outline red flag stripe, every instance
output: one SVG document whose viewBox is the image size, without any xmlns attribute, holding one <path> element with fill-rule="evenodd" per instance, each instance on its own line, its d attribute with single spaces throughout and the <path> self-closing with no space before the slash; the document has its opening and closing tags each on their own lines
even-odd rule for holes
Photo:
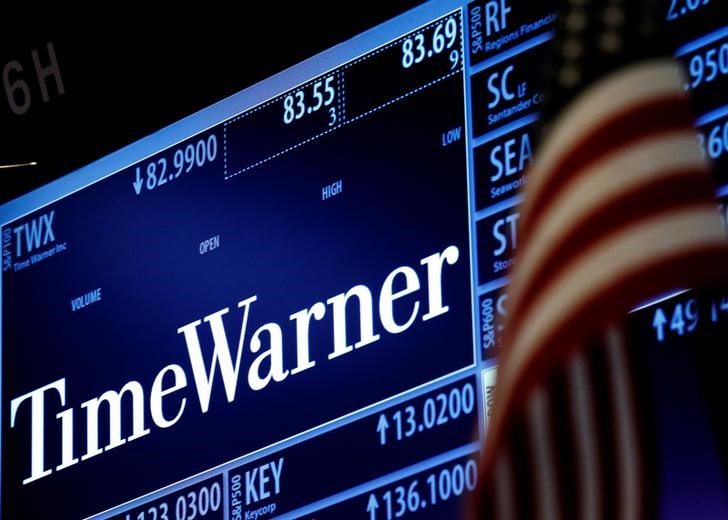
<svg viewBox="0 0 728 520">
<path fill-rule="evenodd" d="M 524 396 L 537 379 L 543 376 L 547 371 L 556 367 L 577 348 L 574 342 L 578 337 L 583 337 L 605 319 L 615 319 L 624 314 L 615 310 L 644 297 L 645 292 L 655 294 L 664 289 L 666 279 L 682 285 L 699 284 L 720 278 L 725 272 L 726 247 L 720 246 L 685 252 L 683 254 L 646 265 L 614 281 L 615 286 L 622 284 L 621 292 L 609 287 L 608 293 L 595 293 L 592 300 L 584 301 L 584 307 L 579 309 L 570 316 L 571 320 L 542 342 L 549 346 L 533 352 L 533 357 L 523 366 L 518 374 L 511 375 L 512 381 L 508 384 L 502 379 L 497 395 L 500 404 L 495 408 L 489 421 L 488 439 L 484 461 L 484 471 L 488 471 L 492 463 L 492 456 L 487 447 L 502 442 L 502 438 L 506 412 L 499 412 L 499 407 L 516 410 L 522 405 Z M 695 264 L 701 266 L 699 273 L 694 273 Z M 512 390 L 518 386 L 518 393 Z"/>
<path fill-rule="evenodd" d="M 622 228 L 631 222 L 670 214 L 682 207 L 692 207 L 704 201 L 707 188 L 703 187 L 693 171 L 674 176 L 669 182 L 661 182 L 630 193 L 624 196 L 621 201 L 615 200 L 611 206 L 603 209 L 599 208 L 587 222 L 573 230 L 572 234 L 556 237 L 552 243 L 553 250 L 551 256 L 546 256 L 541 264 L 535 264 L 527 279 L 519 278 L 518 292 L 514 292 L 512 308 L 515 316 L 511 322 L 514 328 L 520 327 L 520 317 L 526 314 L 531 303 L 537 300 L 542 289 L 546 287 L 555 274 L 580 251 L 589 248 L 603 236 L 607 236 Z M 676 203 L 677 197 L 682 193 L 683 197 L 680 203 Z M 644 209 L 638 205 L 648 200 Z"/>
<path fill-rule="evenodd" d="M 684 92 L 677 92 L 655 100 L 646 101 L 643 105 L 625 108 L 621 113 L 613 115 L 608 121 L 604 121 L 600 127 L 594 129 L 592 134 L 586 136 L 577 142 L 574 149 L 549 171 L 548 182 L 528 200 L 527 207 L 528 221 L 532 223 L 540 221 L 542 214 L 554 203 L 551 195 L 563 185 L 571 182 L 573 178 L 578 176 L 587 168 L 625 146 L 632 146 L 635 140 L 661 136 L 663 134 L 690 128 L 690 114 L 685 103 L 680 102 L 684 96 Z M 683 108 L 675 110 L 675 106 Z M 528 228 L 525 233 L 531 233 Z"/>
<path fill-rule="evenodd" d="M 644 407 L 635 394 L 638 384 L 633 380 L 624 336 L 615 328 L 603 333 L 608 323 L 621 323 L 629 310 L 647 298 L 675 287 L 724 281 L 728 242 L 717 212 L 704 158 L 699 155 L 681 71 L 672 60 L 657 60 L 626 67 L 585 90 L 560 116 L 531 166 L 520 215 L 518 240 L 521 244 L 509 292 L 509 310 L 500 362 L 496 403 L 488 422 L 488 436 L 481 470 L 483 497 L 481 514 L 496 518 L 563 518 L 637 520 L 652 510 L 650 447 L 641 440 L 649 429 L 637 411 Z"/>
<path fill-rule="evenodd" d="M 500 373 L 501 379 L 508 380 L 510 373 L 531 355 L 531 351 L 544 343 L 544 338 L 551 336 L 551 331 L 556 329 L 597 292 L 608 291 L 614 287 L 614 282 L 630 272 L 640 270 L 656 259 L 669 258 L 686 253 L 696 252 L 706 247 L 725 247 L 725 231 L 717 222 L 714 206 L 697 206 L 683 209 L 668 215 L 658 215 L 623 228 L 602 239 L 571 262 L 565 264 L 551 282 L 529 306 L 530 312 L 526 312 L 519 324 L 518 333 L 506 355 L 504 362 L 509 370 Z M 560 302 L 557 307 L 551 302 Z M 507 334 L 517 328 L 510 328 Z"/>
<path fill-rule="evenodd" d="M 663 288 L 668 270 L 673 283 L 683 283 L 683 279 L 698 279 L 702 276 L 713 277 L 723 269 L 726 250 L 725 233 L 719 224 L 712 206 L 682 209 L 673 215 L 640 222 L 604 239 L 562 270 L 524 320 L 509 350 L 505 351 L 500 370 L 498 396 L 501 405 L 496 407 L 489 423 L 489 446 L 497 446 L 503 433 L 506 411 L 514 408 L 531 381 L 540 379 L 540 375 L 550 367 L 561 362 L 568 349 L 570 339 L 582 337 L 597 323 L 619 312 L 624 312 L 647 294 L 659 292 Z M 705 267 L 697 274 L 690 268 L 693 261 Z M 485 466 L 490 467 L 492 455 L 486 446 Z M 606 257 L 613 262 L 603 262 Z"/>
<path fill-rule="evenodd" d="M 547 141 L 541 144 L 538 160 L 531 166 L 528 191 L 533 195 L 525 200 L 523 219 L 530 220 L 531 209 L 542 205 L 540 198 L 550 196 L 549 186 L 556 187 L 560 184 L 553 179 L 559 175 L 569 175 L 569 171 L 580 171 L 590 162 L 618 146 L 639 137 L 662 131 L 669 122 L 667 129 L 690 128 L 692 119 L 683 89 L 684 79 L 678 66 L 670 61 L 660 60 L 628 67 L 585 90 L 560 117 Z M 656 125 L 652 123 L 654 117 L 660 118 L 662 125 Z M 627 133 L 632 136 L 629 140 L 621 138 Z"/>
<path fill-rule="evenodd" d="M 693 132 L 680 132 L 667 138 L 653 139 L 638 143 L 596 164 L 568 186 L 564 186 L 554 197 L 554 204 L 534 227 L 533 239 L 518 260 L 522 268 L 519 272 L 522 276 L 514 278 L 509 295 L 511 308 L 519 310 L 513 316 L 519 316 L 522 296 L 527 293 L 531 298 L 533 289 L 541 286 L 549 273 L 571 256 L 611 230 L 649 213 L 657 213 L 678 205 L 692 204 L 697 201 L 709 199 L 712 195 L 705 173 L 705 163 L 698 153 Z"/>
<path fill-rule="evenodd" d="M 613 281 L 651 261 L 713 246 L 725 247 L 725 231 L 716 217 L 716 209 L 712 204 L 693 206 L 676 210 L 666 215 L 659 214 L 618 229 L 599 240 L 569 263 L 563 265 L 559 273 L 554 275 L 553 280 L 528 307 L 530 311 L 519 321 L 518 334 L 508 353 L 507 360 L 512 364 L 519 364 L 519 360 L 528 356 L 528 345 L 541 344 L 541 338 L 547 337 L 549 328 L 559 321 L 564 321 L 559 316 L 569 315 L 571 308 L 579 308 L 593 292 L 607 290 L 612 286 Z M 560 302 L 559 307 L 550 305 L 551 302 Z"/>
<path fill-rule="evenodd" d="M 623 331 L 611 326 L 596 342 L 582 343 L 578 351 L 540 383 L 530 388 L 518 409 L 510 409 L 515 420 L 509 422 L 508 435 L 502 440 L 493 473 L 481 473 L 480 491 L 483 497 L 479 518 L 506 519 L 525 519 L 578 518 L 582 520 L 598 520 L 602 518 L 639 519 L 646 515 L 646 504 L 641 494 L 643 490 L 642 443 L 638 422 L 636 395 Z M 603 401 L 599 406 L 603 427 L 597 429 L 595 412 L 597 402 L 592 382 L 597 385 Z M 554 442 L 557 431 L 570 438 L 566 443 Z M 574 461 L 580 469 L 572 473 L 568 469 Z M 520 464 L 512 456 L 513 452 L 520 455 Z M 580 507 L 561 502 L 574 500 Z M 565 414 L 555 413 L 560 407 Z M 560 392 L 561 383 L 565 393 Z"/>
</svg>

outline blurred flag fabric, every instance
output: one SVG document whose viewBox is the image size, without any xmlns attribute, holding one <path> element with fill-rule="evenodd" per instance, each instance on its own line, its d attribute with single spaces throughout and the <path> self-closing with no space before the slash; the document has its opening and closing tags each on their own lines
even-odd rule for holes
<svg viewBox="0 0 728 520">
<path fill-rule="evenodd" d="M 679 287 L 725 284 L 728 271 L 728 240 L 718 212 L 708 166 L 698 149 L 684 76 L 660 38 L 660 2 L 627 0 L 572 0 L 559 5 L 560 21 L 548 70 L 550 90 L 544 110 L 544 136 L 530 168 L 520 219 L 519 254 L 512 272 L 504 342 L 499 359 L 495 403 L 489 423 L 473 517 L 492 519 L 636 519 L 656 517 L 657 478 L 649 405 L 643 397 L 636 350 L 642 348 L 623 332 L 628 311 L 649 298 Z"/>
</svg>

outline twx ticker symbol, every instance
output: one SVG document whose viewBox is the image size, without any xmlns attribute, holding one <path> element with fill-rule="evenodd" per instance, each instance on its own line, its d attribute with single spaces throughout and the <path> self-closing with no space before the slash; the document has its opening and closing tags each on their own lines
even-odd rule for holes
<svg viewBox="0 0 728 520">
<path fill-rule="evenodd" d="M 15 236 L 16 246 L 16 256 L 20 257 L 24 254 L 29 253 L 56 240 L 53 228 L 54 210 L 13 228 L 13 232 Z"/>
</svg>

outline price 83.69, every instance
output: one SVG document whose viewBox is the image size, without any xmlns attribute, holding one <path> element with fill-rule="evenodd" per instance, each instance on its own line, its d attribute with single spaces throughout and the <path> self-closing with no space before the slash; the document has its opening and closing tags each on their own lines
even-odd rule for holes
<svg viewBox="0 0 728 520">
<path fill-rule="evenodd" d="M 452 48 L 456 44 L 458 33 L 458 23 L 455 17 L 450 17 L 445 21 L 437 25 L 432 32 L 429 39 L 425 34 L 425 31 L 420 32 L 404 40 L 402 44 L 402 67 L 406 69 L 422 62 L 426 59 L 440 54 L 444 51 Z M 451 65 L 451 69 L 456 69 L 460 61 L 460 51 L 456 48 L 450 52 L 449 57 Z"/>
<path fill-rule="evenodd" d="M 336 96 L 336 91 L 334 85 L 334 74 L 323 79 L 316 81 L 287 95 L 283 99 L 283 123 L 290 124 L 294 121 L 302 118 L 307 114 L 312 114 L 332 104 Z M 329 108 L 329 127 L 336 123 L 337 117 L 335 107 Z"/>
</svg>

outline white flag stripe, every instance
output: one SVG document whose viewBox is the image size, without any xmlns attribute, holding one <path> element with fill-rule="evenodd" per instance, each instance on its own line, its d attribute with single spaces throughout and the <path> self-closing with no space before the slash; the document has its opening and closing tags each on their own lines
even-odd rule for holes
<svg viewBox="0 0 728 520">
<path fill-rule="evenodd" d="M 529 398 L 528 409 L 528 416 L 529 436 L 532 445 L 534 473 L 535 477 L 534 486 L 537 517 L 543 520 L 559 520 L 560 516 L 559 511 L 558 482 L 556 474 L 556 468 L 554 456 L 554 445 L 551 432 L 551 420 L 549 406 L 549 395 L 542 386 L 533 391 Z"/>
<path fill-rule="evenodd" d="M 524 276 L 514 278 L 509 291 L 511 308 L 517 308 L 523 292 L 531 280 L 530 276 L 544 260 L 554 253 L 553 248 L 562 244 L 562 238 L 573 233 L 575 229 L 583 225 L 584 219 L 597 208 L 609 206 L 639 188 L 680 173 L 688 169 L 702 169 L 706 165 L 700 156 L 694 131 L 681 131 L 669 136 L 660 136 L 637 142 L 630 146 L 616 151 L 588 169 L 571 184 L 558 190 L 552 203 L 533 228 L 528 246 L 517 260 L 521 266 L 517 273 Z"/>
<path fill-rule="evenodd" d="M 638 487 L 641 479 L 640 459 L 637 446 L 639 441 L 636 430 L 632 386 L 627 367 L 624 339 L 620 332 L 610 328 L 607 332 L 606 352 L 608 361 L 608 369 L 615 421 L 615 435 L 617 447 L 618 476 L 617 481 L 620 489 L 618 515 L 621 520 L 637 520 L 641 513 L 641 493 Z"/>
<path fill-rule="evenodd" d="M 655 259 L 663 259 L 700 250 L 708 247 L 725 245 L 725 232 L 716 216 L 715 207 L 711 204 L 703 207 L 691 207 L 678 210 L 669 215 L 647 219 L 625 228 L 618 234 L 607 239 L 581 254 L 568 270 L 561 272 L 529 307 L 530 312 L 523 316 L 522 324 L 500 369 L 502 383 L 499 391 L 504 403 L 509 401 L 519 374 L 538 349 L 543 348 L 543 339 L 562 327 L 587 302 L 595 295 L 609 290 L 615 282 L 622 279 L 630 273 L 641 271 L 654 263 Z M 494 410 L 491 428 L 499 428 L 500 417 L 506 412 L 503 406 Z"/>
<path fill-rule="evenodd" d="M 498 456 L 494 470 L 495 494 L 495 505 L 496 519 L 501 520 L 517 520 L 515 496 L 515 487 L 513 470 L 510 456 L 505 449 Z"/>
<path fill-rule="evenodd" d="M 653 62 L 643 62 L 624 68 L 585 90 L 562 114 L 546 142 L 541 145 L 538 161 L 534 162 L 529 174 L 529 191 L 538 193 L 554 172 L 554 166 L 574 148 L 575 136 L 589 135 L 607 120 L 617 114 L 639 106 L 646 102 L 672 94 L 681 94 L 685 80 L 678 65 L 667 60 L 657 60 Z"/>
<path fill-rule="evenodd" d="M 579 352 L 569 361 L 567 371 L 568 389 L 572 414 L 576 453 L 576 472 L 575 480 L 580 491 L 580 507 L 578 518 L 585 520 L 601 520 L 602 516 L 600 504 L 601 482 L 601 462 L 597 446 L 598 435 L 594 415 L 593 391 L 585 358 L 583 352 Z"/>
</svg>

